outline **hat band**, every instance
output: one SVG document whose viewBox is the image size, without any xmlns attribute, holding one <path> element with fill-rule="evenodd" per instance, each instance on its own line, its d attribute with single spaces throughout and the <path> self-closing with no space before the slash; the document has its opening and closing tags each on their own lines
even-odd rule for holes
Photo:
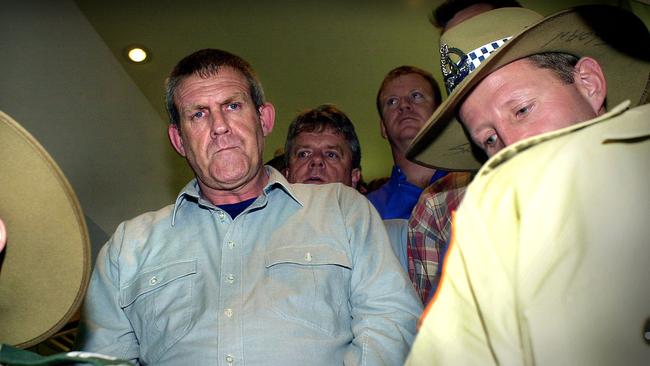
<svg viewBox="0 0 650 366">
<path fill-rule="evenodd" d="M 447 44 L 442 44 L 440 50 L 441 58 L 441 69 L 445 82 L 445 86 L 449 94 L 470 74 L 485 60 L 495 51 L 513 37 L 506 37 L 499 40 L 493 41 L 477 48 L 466 54 L 458 48 L 449 48 Z M 456 55 L 459 59 L 457 63 L 450 59 L 450 54 Z"/>
</svg>

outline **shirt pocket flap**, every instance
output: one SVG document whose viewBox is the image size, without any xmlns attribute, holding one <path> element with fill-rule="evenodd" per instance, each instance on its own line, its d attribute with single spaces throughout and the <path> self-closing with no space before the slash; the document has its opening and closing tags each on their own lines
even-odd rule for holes
<svg viewBox="0 0 650 366">
<path fill-rule="evenodd" d="M 290 263 L 308 266 L 329 265 L 337 265 L 350 269 L 351 265 L 347 255 L 344 251 L 335 249 L 328 245 L 309 245 L 311 246 L 284 247 L 273 249 L 267 252 L 265 258 L 265 266 L 268 268 L 281 263 Z"/>
<path fill-rule="evenodd" d="M 168 284 L 173 281 L 196 273 L 197 267 L 196 260 L 177 262 L 160 266 L 138 274 L 136 278 L 124 287 L 121 292 L 120 307 L 126 307 L 133 303 L 138 297 L 158 289 Z"/>
</svg>

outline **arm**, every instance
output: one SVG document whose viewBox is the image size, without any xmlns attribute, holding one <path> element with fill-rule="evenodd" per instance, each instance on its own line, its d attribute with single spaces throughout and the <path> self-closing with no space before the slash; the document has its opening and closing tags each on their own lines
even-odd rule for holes
<svg viewBox="0 0 650 366">
<path fill-rule="evenodd" d="M 401 365 L 412 343 L 415 333 L 415 325 L 422 308 L 411 284 L 401 267 L 391 248 L 387 235 L 380 217 L 363 197 L 342 197 L 346 227 L 350 243 L 353 267 L 351 278 L 350 302 L 352 318 L 351 326 L 354 338 L 346 353 L 345 364 L 384 365 Z"/>
<path fill-rule="evenodd" d="M 99 353 L 129 360 L 136 364 L 139 356 L 139 346 L 133 330 L 119 303 L 119 265 L 118 258 L 124 234 L 124 224 L 121 224 L 115 234 L 101 250 L 98 256 L 93 272 L 83 308 L 79 339 L 80 350 Z"/>
<path fill-rule="evenodd" d="M 405 365 L 440 364 L 486 365 L 493 364 L 493 357 L 489 341 L 485 333 L 481 316 L 467 269 L 467 263 L 462 251 L 462 236 L 454 236 L 445 261 L 441 283 L 433 299 L 427 307 L 423 315 L 421 327 L 408 359 Z"/>
</svg>

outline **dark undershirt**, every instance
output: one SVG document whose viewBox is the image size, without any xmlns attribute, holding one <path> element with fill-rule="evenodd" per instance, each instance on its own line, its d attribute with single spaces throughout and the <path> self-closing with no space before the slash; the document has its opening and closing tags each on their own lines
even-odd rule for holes
<svg viewBox="0 0 650 366">
<path fill-rule="evenodd" d="M 234 219 L 256 200 L 257 197 L 256 197 L 240 202 L 232 204 L 217 205 L 218 207 L 225 211 L 230 215 L 232 219 Z"/>
</svg>

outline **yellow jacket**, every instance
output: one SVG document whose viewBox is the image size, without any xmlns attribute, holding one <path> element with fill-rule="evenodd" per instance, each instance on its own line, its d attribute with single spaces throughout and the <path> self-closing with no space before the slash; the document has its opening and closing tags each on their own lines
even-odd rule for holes
<svg viewBox="0 0 650 366">
<path fill-rule="evenodd" d="M 524 140 L 505 149 L 488 161 L 471 184 L 455 217 L 452 244 L 447 256 L 441 285 L 424 319 L 406 365 L 650 365 L 650 342 L 644 340 L 644 329 L 650 317 L 650 104 L 627 110 L 628 101 L 600 117 L 556 131 Z"/>
</svg>

